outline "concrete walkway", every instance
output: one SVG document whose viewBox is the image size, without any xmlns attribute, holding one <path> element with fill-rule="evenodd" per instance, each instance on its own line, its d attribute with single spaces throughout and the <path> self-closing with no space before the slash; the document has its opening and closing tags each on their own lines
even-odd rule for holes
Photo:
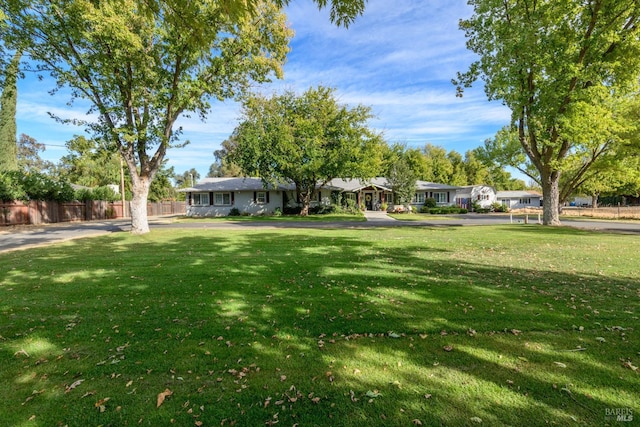
<svg viewBox="0 0 640 427">
<path fill-rule="evenodd" d="M 372 211 L 368 210 L 364 212 L 364 215 L 368 223 L 369 222 L 384 224 L 385 223 L 396 222 L 395 219 L 387 215 L 387 212 L 383 211 Z"/>
</svg>

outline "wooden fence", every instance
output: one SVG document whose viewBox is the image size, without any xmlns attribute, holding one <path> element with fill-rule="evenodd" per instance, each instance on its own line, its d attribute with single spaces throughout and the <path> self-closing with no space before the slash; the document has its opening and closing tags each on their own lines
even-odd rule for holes
<svg viewBox="0 0 640 427">
<path fill-rule="evenodd" d="M 83 202 L 66 202 L 34 201 L 26 202 L 15 201 L 11 202 L 0 202 L 0 226 L 30 225 L 112 219 L 124 218 L 122 202 L 91 201 Z M 151 202 L 147 204 L 147 216 L 171 215 L 175 214 L 180 215 L 186 212 L 185 202 Z M 126 202 L 126 213 L 130 212 L 129 202 Z"/>
</svg>

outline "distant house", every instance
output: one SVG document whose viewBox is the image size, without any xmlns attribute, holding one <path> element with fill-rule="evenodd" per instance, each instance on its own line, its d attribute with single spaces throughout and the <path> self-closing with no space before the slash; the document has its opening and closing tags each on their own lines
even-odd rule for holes
<svg viewBox="0 0 640 427">
<path fill-rule="evenodd" d="M 541 206 L 542 194 L 532 191 L 498 191 L 496 195 L 497 202 L 510 209 L 534 208 L 538 208 Z"/>
<path fill-rule="evenodd" d="M 581 196 L 576 196 L 569 204 L 571 205 L 569 206 L 586 207 L 592 207 L 594 202 L 593 197 Z"/>
<path fill-rule="evenodd" d="M 496 191 L 493 187 L 485 185 L 472 185 L 470 186 L 466 186 L 458 187 L 456 194 L 456 205 L 462 208 L 470 209 L 475 202 L 482 208 L 486 209 L 491 207 L 491 205 L 497 201 L 496 195 Z"/>
</svg>

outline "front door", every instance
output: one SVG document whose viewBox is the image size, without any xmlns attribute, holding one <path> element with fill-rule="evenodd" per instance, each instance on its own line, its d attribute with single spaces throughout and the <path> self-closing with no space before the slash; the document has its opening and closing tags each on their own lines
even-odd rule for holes
<svg viewBox="0 0 640 427">
<path fill-rule="evenodd" d="M 373 210 L 374 202 L 374 197 L 373 193 L 365 193 L 365 205 L 367 210 Z"/>
</svg>

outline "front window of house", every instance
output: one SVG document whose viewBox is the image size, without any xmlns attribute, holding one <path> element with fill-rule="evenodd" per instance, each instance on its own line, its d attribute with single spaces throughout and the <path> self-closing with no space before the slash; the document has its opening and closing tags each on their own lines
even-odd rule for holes
<svg viewBox="0 0 640 427">
<path fill-rule="evenodd" d="M 447 203 L 447 193 L 445 192 L 434 192 L 433 195 L 434 200 L 435 198 L 436 203 Z"/>
<path fill-rule="evenodd" d="M 529 204 L 531 203 L 531 199 L 529 198 L 521 198 L 519 201 L 520 204 Z"/>
<path fill-rule="evenodd" d="M 231 193 L 226 192 L 224 193 L 214 193 L 214 205 L 220 206 L 231 205 Z"/>
<path fill-rule="evenodd" d="M 413 200 L 413 203 L 418 204 L 424 204 L 425 200 L 425 193 L 423 192 L 419 193 L 415 193 Z"/>
<path fill-rule="evenodd" d="M 192 198 L 192 205 L 197 206 L 207 206 L 210 204 L 209 201 L 209 193 L 193 193 Z"/>
<path fill-rule="evenodd" d="M 262 192 L 257 192 L 256 197 L 256 203 L 261 204 L 266 204 L 267 202 L 266 192 L 260 191 Z"/>
</svg>

